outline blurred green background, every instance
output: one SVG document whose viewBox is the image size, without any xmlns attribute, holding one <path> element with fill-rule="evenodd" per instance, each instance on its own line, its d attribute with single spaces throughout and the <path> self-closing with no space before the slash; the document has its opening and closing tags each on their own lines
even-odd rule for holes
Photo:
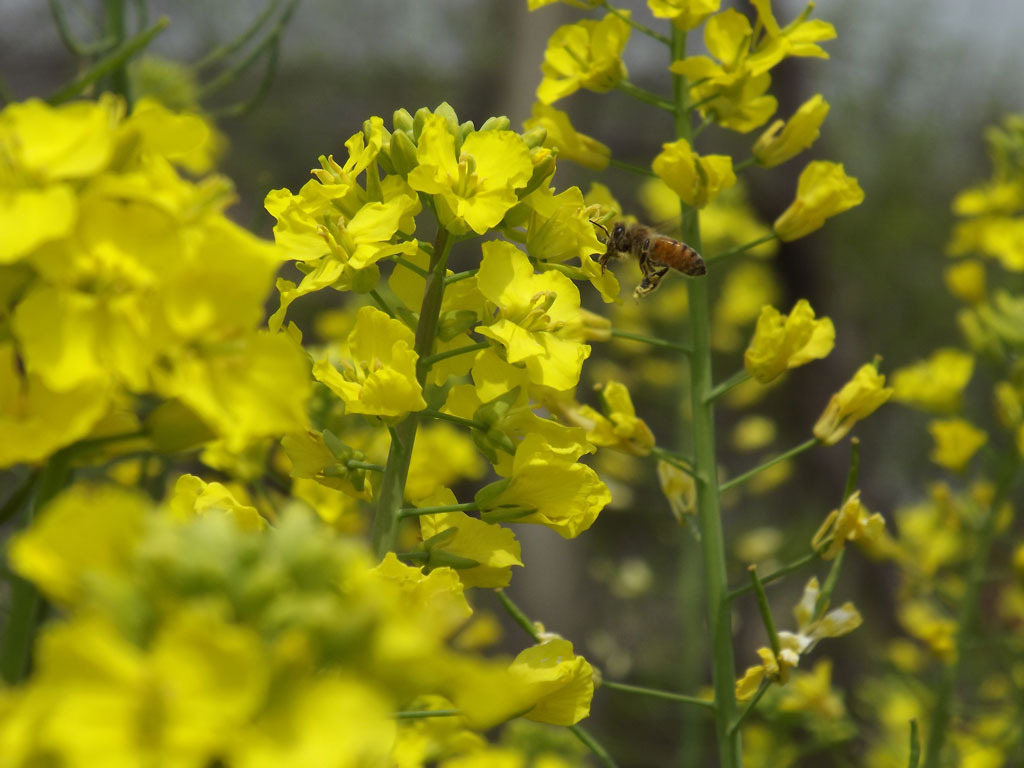
<svg viewBox="0 0 1024 768">
<path fill-rule="evenodd" d="M 957 191 L 988 176 L 982 129 L 1023 106 L 1024 3 L 1001 0 L 820 1 L 814 15 L 835 24 L 839 38 L 825 44 L 832 60 L 789 59 L 772 72 L 783 117 L 816 92 L 832 104 L 821 138 L 807 154 L 777 169 L 747 171 L 751 203 L 768 223 L 789 203 L 802 165 L 811 157 L 840 161 L 866 191 L 865 203 L 806 239 L 784 246 L 770 264 L 782 286 L 782 311 L 802 297 L 836 322 L 837 346 L 830 358 L 798 370 L 756 409 L 778 421 L 777 451 L 803 441 L 828 398 L 863 362 L 880 353 L 883 372 L 959 342 L 954 319 L 956 304 L 943 287 L 944 248 L 951 227 L 950 202 Z M 506 113 L 517 127 L 530 112 L 546 39 L 557 26 L 578 19 L 580 12 L 558 4 L 528 14 L 525 0 L 301 0 L 283 36 L 273 84 L 251 114 L 219 122 L 230 146 L 221 167 L 238 185 L 237 220 L 269 236 L 271 219 L 262 209 L 263 196 L 274 187 L 300 188 L 320 154 L 344 155 L 343 142 L 369 117 L 449 101 L 464 120 Z M 707 680 L 700 565 L 693 539 L 670 515 L 650 463 L 635 462 L 633 481 L 615 484 L 616 501 L 581 539 L 565 543 L 549 530 L 519 529 L 527 568 L 515 573 L 510 593 L 531 616 L 569 638 L 611 678 L 691 692 Z M 800 456 L 789 481 L 771 492 L 733 498 L 725 525 L 733 543 L 752 527 L 775 525 L 783 532 L 778 557 L 782 563 L 806 552 L 810 534 L 840 499 L 848 454 L 846 444 Z M 706 718 L 669 703 L 608 693 L 597 695 L 592 726 L 624 766 L 659 766 L 681 753 L 689 766 L 707 762 Z M 930 443 L 922 416 L 891 404 L 854 431 L 862 445 L 861 486 L 867 506 L 884 514 L 919 497 L 940 472 L 926 459 Z M 0 4 L 0 73 L 16 99 L 50 94 L 76 74 L 77 62 L 63 46 L 42 0 L 3 0 Z M 671 117 L 614 91 L 604 96 L 581 92 L 560 103 L 578 128 L 610 145 L 617 158 L 645 166 L 671 136 Z M 154 55 L 187 65 L 245 29 L 266 5 L 261 0 L 218 1 L 151 2 L 150 18 L 166 14 L 172 23 L 150 49 Z M 892 574 L 857 556 L 849 558 L 835 599 L 854 599 L 867 619 L 865 627 L 820 649 L 836 660 L 835 680 L 842 686 L 859 678 L 878 639 L 899 633 L 891 612 Z M 625 52 L 631 80 L 653 91 L 668 93 L 665 50 L 636 34 Z M 635 387 L 637 408 L 666 446 L 686 446 L 686 434 L 673 434 L 673 388 Z M 592 172 L 561 162 L 555 185 L 606 183 L 627 209 L 643 216 L 636 197 L 637 180 L 622 171 Z M 737 608 L 736 656 L 739 670 L 753 662 L 764 635 L 751 602 Z M 745 156 L 754 134 L 742 136 L 710 130 L 700 138 L 699 149 Z M 770 591 L 777 618 L 784 627 L 809 570 Z M 730 452 L 726 436 L 738 417 L 724 409 L 720 418 L 723 463 L 735 474 L 756 463 L 758 457 Z M 258 87 L 260 65 L 233 86 L 203 104 L 212 110 L 245 97 Z M 99 3 L 65 3 L 72 28 L 88 38 L 86 17 Z M 858 765 L 856 741 L 846 758 L 807 757 L 801 765 Z M 785 22 L 800 12 L 802 4 L 775 0 L 776 15 Z M 741 364 L 736 355 L 722 357 L 715 378 L 724 378 Z M 622 0 L 641 22 L 655 24 L 643 2 Z M 664 333 L 686 332 L 670 310 L 660 319 Z M 983 424 L 989 419 L 984 394 L 967 411 Z M 620 272 L 626 303 L 636 275 L 625 265 Z M 520 648 L 527 639 L 509 627 L 508 648 Z M 851 712 L 870 721 L 872 715 L 847 696 Z M 591 363 L 618 353 L 596 345 Z M 742 584 L 743 562 L 737 558 L 730 580 Z M 317 304 L 311 299 L 295 316 L 310 316 Z M 485 594 L 479 607 L 497 611 L 497 603 Z"/>
</svg>

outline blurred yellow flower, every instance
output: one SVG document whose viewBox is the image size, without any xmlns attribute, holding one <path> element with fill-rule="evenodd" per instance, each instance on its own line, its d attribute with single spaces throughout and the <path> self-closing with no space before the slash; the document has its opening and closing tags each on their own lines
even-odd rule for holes
<svg viewBox="0 0 1024 768">
<path fill-rule="evenodd" d="M 959 408 L 963 393 L 974 371 L 974 358 L 970 353 L 952 348 L 939 348 L 928 358 L 897 369 L 892 373 L 893 399 L 915 408 L 936 412 L 950 412 Z"/>
<path fill-rule="evenodd" d="M 711 14 L 719 9 L 722 0 L 647 0 L 648 7 L 655 18 L 670 19 L 674 25 L 683 30 L 693 29 L 701 23 Z"/>
<path fill-rule="evenodd" d="M 963 301 L 973 304 L 984 300 L 986 292 L 986 273 L 984 264 L 976 259 L 965 259 L 947 267 L 943 274 L 947 288 L 953 296 Z"/>
<path fill-rule="evenodd" d="M 558 150 L 558 157 L 567 159 L 594 170 L 602 170 L 608 166 L 611 151 L 608 146 L 587 135 L 578 132 L 573 126 L 567 113 L 539 101 L 534 103 L 531 117 L 524 122 L 524 128 L 528 130 L 539 126 L 547 130 L 544 145 Z"/>
<path fill-rule="evenodd" d="M 943 419 L 934 419 L 929 422 L 928 429 L 934 440 L 934 446 L 929 458 L 934 462 L 952 471 L 962 471 L 974 455 L 988 440 L 987 433 L 961 418 Z"/>
</svg>

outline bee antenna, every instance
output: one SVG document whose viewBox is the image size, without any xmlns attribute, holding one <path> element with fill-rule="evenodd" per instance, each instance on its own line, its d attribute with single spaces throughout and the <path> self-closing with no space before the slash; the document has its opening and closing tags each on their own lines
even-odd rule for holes
<svg viewBox="0 0 1024 768">
<path fill-rule="evenodd" d="M 601 228 L 610 239 L 611 236 L 609 230 L 602 224 L 595 220 L 591 219 L 590 222 L 595 225 Z"/>
</svg>

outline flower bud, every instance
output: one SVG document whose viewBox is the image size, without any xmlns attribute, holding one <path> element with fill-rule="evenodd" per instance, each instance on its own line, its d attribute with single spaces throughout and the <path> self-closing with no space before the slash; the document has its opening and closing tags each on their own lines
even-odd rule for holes
<svg viewBox="0 0 1024 768">
<path fill-rule="evenodd" d="M 530 149 L 532 149 L 543 146 L 545 140 L 547 136 L 547 130 L 542 126 L 535 126 L 521 134 L 523 140 Z"/>
<path fill-rule="evenodd" d="M 393 172 L 403 177 L 407 176 L 410 171 L 417 166 L 416 148 L 408 134 L 401 131 L 396 131 L 391 138 L 389 154 Z"/>
<path fill-rule="evenodd" d="M 395 133 L 402 132 L 410 133 L 413 129 L 413 116 L 404 108 L 396 110 L 393 114 L 393 125 Z"/>
<path fill-rule="evenodd" d="M 507 116 L 492 116 L 485 121 L 479 130 L 481 131 L 492 130 L 510 130 L 511 122 Z"/>
</svg>

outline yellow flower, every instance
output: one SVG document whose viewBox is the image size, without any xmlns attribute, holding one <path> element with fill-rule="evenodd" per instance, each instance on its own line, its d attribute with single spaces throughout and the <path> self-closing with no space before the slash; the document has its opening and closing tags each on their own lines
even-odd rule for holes
<svg viewBox="0 0 1024 768">
<path fill-rule="evenodd" d="M 945 283 L 951 294 L 961 300 L 973 304 L 983 301 L 986 293 L 986 273 L 984 265 L 981 261 L 974 259 L 966 259 L 950 266 L 944 272 Z"/>
<path fill-rule="evenodd" d="M 719 9 L 722 0 L 647 0 L 648 7 L 655 18 L 671 19 L 674 25 L 683 30 L 693 29 L 701 23 L 711 14 Z"/>
<path fill-rule="evenodd" d="M 447 565 L 454 568 L 464 587 L 484 587 L 493 588 L 506 587 L 511 581 L 511 566 L 522 566 L 520 545 L 511 530 L 469 516 L 461 511 L 419 516 L 421 536 L 429 557 L 428 564 L 433 567 Z M 448 489 L 420 502 L 417 506 L 440 506 L 457 503 L 454 494 Z"/>
<path fill-rule="evenodd" d="M 603 244 L 597 237 L 595 227 L 592 221 L 593 209 L 585 203 L 583 195 L 576 186 L 557 194 L 550 188 L 542 186 L 523 199 L 523 205 L 530 211 L 526 223 L 526 248 L 532 259 L 550 264 L 559 264 L 574 258 L 579 258 L 581 277 L 588 280 L 599 291 L 606 304 L 614 301 L 618 294 L 619 285 L 611 270 L 603 270 L 593 256 L 606 250 Z"/>
<path fill-rule="evenodd" d="M 652 169 L 686 204 L 698 208 L 703 208 L 716 197 L 721 190 L 732 186 L 737 180 L 732 168 L 731 156 L 723 155 L 699 156 L 685 139 L 679 139 L 674 142 L 663 144 L 663 149 L 652 163 Z"/>
<path fill-rule="evenodd" d="M 304 429 L 307 422 L 306 403 L 312 386 L 307 355 L 288 336 L 265 333 L 251 333 L 231 342 L 201 346 L 181 351 L 170 370 L 159 377 L 155 388 L 166 397 L 179 399 L 220 435 L 230 450 L 239 450 L 255 438 L 273 436 Z"/>
<path fill-rule="evenodd" d="M 486 464 L 477 451 L 473 440 L 466 432 L 441 422 L 419 428 L 414 445 L 406 482 L 405 495 L 412 502 L 417 504 L 464 479 L 478 480 L 485 475 Z"/>
<path fill-rule="evenodd" d="M 783 712 L 805 712 L 813 717 L 826 721 L 838 721 L 845 717 L 846 711 L 841 697 L 832 690 L 831 681 L 832 662 L 828 658 L 817 662 L 809 673 L 800 673 L 794 676 L 779 702 L 779 710 Z"/>
<path fill-rule="evenodd" d="M 697 487 L 694 478 L 680 468 L 663 460 L 659 460 L 657 466 L 657 473 L 661 490 L 669 504 L 672 513 L 678 524 L 685 524 L 689 517 L 696 514 Z"/>
<path fill-rule="evenodd" d="M 921 641 L 942 659 L 949 661 L 954 658 L 956 651 L 955 645 L 956 621 L 945 615 L 930 603 L 922 599 L 905 602 L 900 607 L 898 613 L 900 622 L 909 633 Z"/>
<path fill-rule="evenodd" d="M 100 764 L 125 767 L 144 764 L 199 765 L 220 759 L 233 744 L 238 730 L 262 706 L 268 682 L 268 666 L 256 631 L 230 624 L 211 612 L 180 612 L 158 629 L 150 648 L 143 650 L 132 645 L 100 617 L 86 617 L 50 627 L 39 641 L 38 670 L 27 693 L 46 702 L 32 728 L 37 738 L 38 759 L 56 759 L 67 765 Z"/>
<path fill-rule="evenodd" d="M 699 110 L 702 116 L 712 118 L 723 127 L 745 133 L 764 124 L 776 110 L 777 100 L 766 93 L 771 81 L 767 70 L 772 65 L 765 60 L 757 71 L 749 65 L 749 46 L 754 34 L 750 22 L 744 15 L 732 8 L 711 17 L 704 27 L 704 44 L 716 61 L 706 56 L 692 56 L 675 62 L 669 67 L 672 72 L 682 75 L 695 84 L 690 90 L 690 99 L 700 103 Z"/>
<path fill-rule="evenodd" d="M 637 456 L 648 456 L 655 443 L 655 438 L 647 424 L 637 417 L 628 389 L 620 382 L 613 381 L 595 387 L 601 400 L 602 413 L 587 405 L 580 405 L 574 401 L 560 401 L 552 406 L 566 422 L 582 427 L 587 430 L 587 440 L 598 446 L 609 447 Z"/>
<path fill-rule="evenodd" d="M 314 377 L 326 385 L 344 401 L 347 412 L 394 418 L 427 407 L 416 374 L 418 356 L 414 349 L 414 334 L 405 325 L 373 307 L 365 306 L 358 311 L 355 324 L 347 342 L 348 359 L 341 359 L 341 371 L 328 359 L 319 360 L 313 367 Z"/>
<path fill-rule="evenodd" d="M 974 455 L 987 441 L 988 437 L 985 431 L 977 428 L 964 419 L 955 418 L 943 420 L 933 419 L 928 423 L 928 429 L 933 438 L 935 444 L 930 455 L 932 461 L 952 471 L 962 471 Z"/>
<path fill-rule="evenodd" d="M 841 388 L 839 392 L 833 395 L 813 429 L 813 434 L 826 445 L 832 445 L 840 440 L 851 430 L 855 423 L 867 417 L 891 397 L 894 389 L 885 387 L 885 376 L 879 373 L 873 364 L 865 364 L 855 373 L 852 379 Z"/>
<path fill-rule="evenodd" d="M 959 408 L 964 390 L 971 378 L 974 368 L 974 359 L 971 354 L 952 348 L 939 348 L 929 358 L 895 370 L 891 376 L 895 400 L 910 406 L 934 412 L 950 412 Z"/>
<path fill-rule="evenodd" d="M 567 337 L 566 326 L 579 318 L 580 308 L 579 291 L 569 278 L 553 270 L 535 274 L 526 254 L 507 242 L 491 241 L 483 244 L 483 256 L 477 275 L 477 284 L 481 293 L 498 308 L 497 315 L 489 325 L 476 327 L 477 332 L 498 342 L 505 348 L 508 363 L 524 364 L 532 382 L 557 390 L 566 390 L 577 386 L 583 361 L 590 355 L 590 347 Z"/>
<path fill-rule="evenodd" d="M 193 475 L 187 474 L 180 476 L 176 482 L 172 496 L 168 501 L 168 509 L 172 518 L 184 523 L 194 517 L 212 514 L 220 514 L 229 518 L 244 530 L 261 530 L 267 525 L 255 507 L 239 502 L 227 487 L 217 482 L 208 483 Z"/>
<path fill-rule="evenodd" d="M 812 145 L 819 135 L 819 129 L 829 111 L 828 104 L 819 93 L 804 103 L 788 121 L 777 120 L 771 124 L 752 146 L 752 153 L 758 163 L 766 167 L 774 167 L 787 161 Z"/>
<path fill-rule="evenodd" d="M 370 571 L 371 576 L 381 582 L 398 588 L 400 605 L 411 613 L 422 615 L 424 621 L 429 621 L 439 638 L 448 636 L 460 627 L 472 615 L 472 611 L 464 595 L 463 586 L 454 570 L 449 567 L 439 567 L 426 574 L 421 568 L 407 565 L 399 561 L 393 552 L 389 552 L 381 562 Z M 395 647 L 396 652 L 409 653 L 406 649 Z"/>
<path fill-rule="evenodd" d="M 534 103 L 531 117 L 524 122 L 524 128 L 528 130 L 539 126 L 547 130 L 544 145 L 558 150 L 559 157 L 568 159 L 592 170 L 603 170 L 608 166 L 611 151 L 608 146 L 587 135 L 578 132 L 573 126 L 567 113 L 539 101 Z"/>
<path fill-rule="evenodd" d="M 534 172 L 529 149 L 518 133 L 500 130 L 485 130 L 472 132 L 463 140 L 458 151 L 447 121 L 441 115 L 427 114 L 419 136 L 416 152 L 418 164 L 409 174 L 408 183 L 414 190 L 432 195 L 441 224 L 452 234 L 464 234 L 470 231 L 482 234 L 499 223 L 505 215 L 518 201 L 517 190 L 525 186 Z"/>
<path fill-rule="evenodd" d="M 100 382 L 86 382 L 74 388 L 54 391 L 36 374 L 23 374 L 13 344 L 0 342 L 0 434 L 4 435 L 0 443 L 0 469 L 19 463 L 41 461 L 59 449 L 87 435 L 111 408 L 109 389 Z"/>
<path fill-rule="evenodd" d="M 821 227 L 826 219 L 860 204 L 865 197 L 855 178 L 847 176 L 841 164 L 824 161 L 813 161 L 806 166 L 799 177 L 796 199 L 776 220 L 773 225 L 774 230 L 781 240 L 790 241 L 800 238 Z"/>
<path fill-rule="evenodd" d="M 771 306 L 763 307 L 752 339 L 744 355 L 745 369 L 759 382 L 768 383 L 785 371 L 828 356 L 834 346 L 835 332 L 832 321 L 828 318 L 815 319 L 814 312 L 807 300 L 801 299 L 795 305 L 788 316 L 783 316 Z"/>
<path fill-rule="evenodd" d="M 616 15 L 609 14 L 599 21 L 585 20 L 558 28 L 549 39 L 542 64 L 543 78 L 537 89 L 537 99 L 544 104 L 551 104 L 581 88 L 599 92 L 607 92 L 626 76 L 626 69 L 621 57 L 631 31 L 627 22 Z"/>
<path fill-rule="evenodd" d="M 770 648 L 762 648 L 757 651 L 763 662 L 759 665 L 748 668 L 736 685 L 737 698 L 744 700 L 751 698 L 764 680 L 786 684 L 790 670 L 798 665 L 801 655 L 809 653 L 821 639 L 841 636 L 854 630 L 863 622 L 862 617 L 852 603 L 848 602 L 816 619 L 815 610 L 820 593 L 820 585 L 814 576 L 807 583 L 803 593 L 793 612 L 798 624 L 797 632 L 784 631 L 778 632 L 779 654 L 775 655 Z"/>
<path fill-rule="evenodd" d="M 868 548 L 882 539 L 885 535 L 885 522 L 880 513 L 870 514 L 860 501 L 859 492 L 855 491 L 844 503 L 840 509 L 832 511 L 812 538 L 811 546 L 826 561 L 832 560 L 843 548 L 847 541 L 855 541 Z M 827 541 L 827 547 L 821 548 Z"/>
<path fill-rule="evenodd" d="M 12 538 L 9 553 L 10 564 L 17 573 L 38 585 L 51 599 L 65 604 L 75 602 L 83 589 L 82 576 L 86 573 L 116 574 L 127 569 L 133 549 L 142 535 L 150 504 L 142 494 L 113 485 L 74 485 L 64 491 L 45 507 L 32 526 Z"/>
<path fill-rule="evenodd" d="M 340 674 L 322 674 L 283 685 L 273 698 L 267 711 L 235 740 L 228 764 L 240 768 L 274 768 L 285 765 L 304 766 L 331 766 L 335 768 L 357 768 L 390 764 L 390 754 L 395 739 L 396 725 L 392 717 L 393 704 L 379 688 L 352 676 Z"/>
<path fill-rule="evenodd" d="M 520 653 L 510 666 L 510 672 L 528 687 L 530 701 L 535 702 L 532 708 L 522 716 L 528 719 L 555 725 L 571 726 L 589 715 L 594 690 L 593 667 L 581 656 L 576 656 L 569 641 L 559 638 L 547 640 Z"/>
<path fill-rule="evenodd" d="M 780 27 L 771 10 L 771 0 L 750 0 L 757 10 L 758 20 L 764 27 L 765 35 L 751 56 L 751 67 L 766 70 L 788 56 L 829 58 L 828 54 L 816 43 L 822 41 L 834 39 L 837 32 L 832 24 L 823 21 L 806 19 L 815 6 L 813 2 L 809 3 L 804 12 L 795 20 L 785 27 Z"/>
<path fill-rule="evenodd" d="M 541 524 L 553 529 L 564 538 L 573 538 L 590 527 L 596 520 L 599 513 L 611 500 L 610 492 L 593 469 L 576 461 L 586 448 L 560 449 L 550 447 L 543 435 L 531 433 L 517 446 L 511 476 L 483 488 L 475 496 L 485 520 Z"/>
</svg>

